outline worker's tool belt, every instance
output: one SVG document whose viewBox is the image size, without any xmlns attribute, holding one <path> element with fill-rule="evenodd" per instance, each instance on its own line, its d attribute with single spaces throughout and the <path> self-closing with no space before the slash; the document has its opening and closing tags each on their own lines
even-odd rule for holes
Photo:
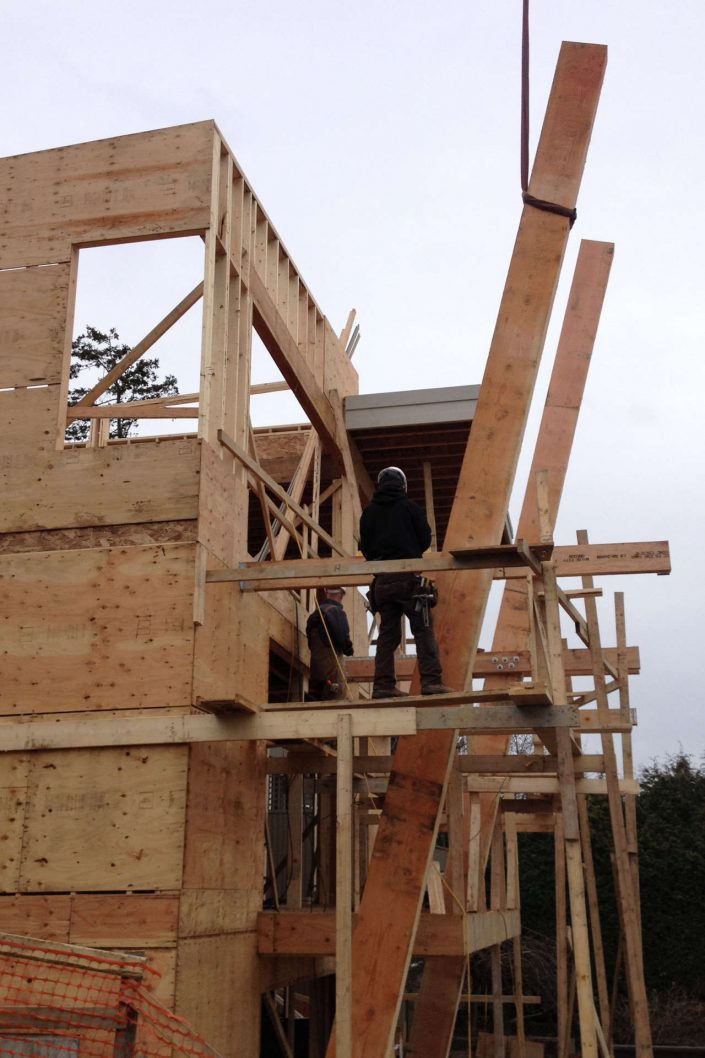
<svg viewBox="0 0 705 1058">
<path fill-rule="evenodd" d="M 430 608 L 435 607 L 438 601 L 438 590 L 435 582 L 421 575 L 418 575 L 418 586 L 414 589 L 412 597 L 418 600 L 423 600 Z"/>
<path fill-rule="evenodd" d="M 379 573 L 373 580 L 366 594 L 367 600 L 367 607 L 372 614 L 377 613 L 379 608 L 376 599 L 376 586 L 378 582 L 411 581 L 411 597 L 418 602 L 430 608 L 436 607 L 438 599 L 438 591 L 436 583 L 419 574 L 411 574 L 407 572 Z"/>
</svg>

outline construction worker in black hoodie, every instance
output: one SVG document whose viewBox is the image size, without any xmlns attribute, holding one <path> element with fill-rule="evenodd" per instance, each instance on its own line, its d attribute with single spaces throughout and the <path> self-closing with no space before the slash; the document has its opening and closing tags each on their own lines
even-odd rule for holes
<svg viewBox="0 0 705 1058">
<path fill-rule="evenodd" d="M 404 697 L 404 693 L 397 688 L 393 654 L 401 642 L 404 616 L 408 618 L 415 643 L 421 682 L 421 693 L 425 695 L 450 693 L 452 689 L 443 683 L 441 663 L 428 602 L 424 605 L 422 577 L 413 573 L 383 573 L 375 578 L 372 588 L 372 607 L 380 616 L 375 662 L 373 698 Z M 401 468 L 391 466 L 382 470 L 377 477 L 377 488 L 369 505 L 363 510 L 360 523 L 360 548 L 365 558 L 370 561 L 421 557 L 431 543 L 431 529 L 421 508 L 407 497 L 407 480 Z"/>
</svg>

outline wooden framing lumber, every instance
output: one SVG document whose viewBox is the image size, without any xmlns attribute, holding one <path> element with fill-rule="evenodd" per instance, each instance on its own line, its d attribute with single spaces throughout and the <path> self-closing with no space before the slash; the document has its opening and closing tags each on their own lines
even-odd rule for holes
<svg viewBox="0 0 705 1058">
<path fill-rule="evenodd" d="M 184 743 L 289 739 L 326 739 L 336 737 L 338 714 L 333 710 L 297 712 L 288 715 L 284 712 L 239 717 L 203 715 L 136 716 L 127 725 L 124 719 L 89 719 L 84 715 L 79 720 L 33 721 L 28 722 L 8 721 L 1 724 L 2 752 L 55 749 L 95 748 L 103 746 L 158 745 L 176 745 Z M 408 734 L 416 731 L 416 709 L 397 706 L 395 710 L 363 708 L 352 712 L 354 737 L 374 735 Z"/>
<path fill-rule="evenodd" d="M 431 731 L 526 732 L 538 729 L 572 729 L 584 716 L 572 706 L 516 706 L 503 704 L 491 706 L 458 705 L 445 708 L 438 704 L 444 696 L 436 696 L 434 704 L 412 696 L 399 706 L 398 700 L 377 701 L 373 709 L 364 702 L 326 703 L 324 708 L 270 709 L 238 716 L 226 715 L 171 713 L 149 716 L 126 713 L 122 716 L 105 718 L 98 714 L 83 713 L 80 720 L 73 717 L 48 720 L 43 717 L 30 720 L 0 720 L 1 752 L 139 745 L 177 745 L 183 743 L 334 738 L 339 713 L 349 711 L 353 718 L 353 733 L 356 737 L 411 734 L 420 730 Z M 619 710 L 611 710 L 615 717 L 590 718 L 590 732 L 625 730 L 626 725 Z"/>
<path fill-rule="evenodd" d="M 573 750 L 566 732 L 557 729 L 555 739 L 558 760 L 561 804 L 564 826 L 564 847 L 569 898 L 575 971 L 576 992 L 578 1004 L 582 1053 L 588 1058 L 596 1058 L 597 1049 L 587 916 L 573 759 Z M 544 582 L 548 644 L 547 661 L 551 674 L 551 682 L 555 694 L 565 693 L 566 683 L 562 663 L 563 653 L 561 637 L 558 600 L 554 571 L 548 562 L 544 567 Z"/>
<path fill-rule="evenodd" d="M 610 1011 L 603 942 L 600 920 L 597 887 L 594 867 L 586 791 L 580 789 L 579 781 L 576 781 L 576 792 L 578 796 L 578 811 L 584 870 L 590 922 L 594 971 L 600 1017 L 600 1024 L 603 1031 L 609 1036 Z M 621 792 L 627 792 L 619 783 Z M 607 781 L 603 792 L 607 793 Z"/>
<path fill-rule="evenodd" d="M 461 770 L 474 775 L 478 775 L 490 773 L 532 775 L 539 773 L 557 773 L 558 762 L 555 756 L 543 754 L 526 755 L 522 754 L 512 755 L 471 754 L 466 756 L 459 756 L 457 766 Z M 599 754 L 582 754 L 575 762 L 577 772 L 601 772 L 603 768 L 603 757 Z"/>
<path fill-rule="evenodd" d="M 474 548 L 457 555 L 438 553 L 427 553 L 423 558 L 371 561 L 347 556 L 343 559 L 315 559 L 287 561 L 265 565 L 249 562 L 240 563 L 238 569 L 223 571 L 211 578 L 213 582 L 240 581 L 242 590 L 255 590 L 258 583 L 268 582 L 266 590 L 272 590 L 271 582 L 277 586 L 290 581 L 298 586 L 315 586 L 319 583 L 332 583 L 331 578 L 339 578 L 335 583 L 366 584 L 378 573 L 411 572 L 437 572 L 451 570 L 491 569 L 501 567 L 526 567 L 527 560 L 525 551 L 514 544 Z M 224 438 L 222 443 L 228 445 L 228 440 Z M 264 474 L 260 467 L 259 474 Z"/>
<path fill-rule="evenodd" d="M 311 518 L 295 499 L 291 496 L 258 464 L 232 439 L 222 430 L 218 430 L 218 439 L 222 445 L 230 451 L 248 470 L 274 493 L 280 501 L 297 514 L 299 518 L 336 552 L 344 555 L 345 551 L 326 531 Z M 215 573 L 223 574 L 229 571 L 214 571 L 214 575 L 206 578 L 211 581 L 216 581 Z M 221 580 L 234 579 L 221 576 Z"/>
<path fill-rule="evenodd" d="M 313 461 L 319 446 L 318 435 L 312 430 L 307 441 L 301 459 L 287 489 L 287 493 L 296 503 L 300 503 Z M 283 524 L 277 536 L 275 545 L 271 553 L 274 560 L 281 561 L 284 557 L 291 535 Z M 313 524 L 318 524 L 317 519 L 312 519 Z M 304 557 L 307 551 L 304 547 Z M 319 535 L 315 533 L 316 539 Z"/>
<path fill-rule="evenodd" d="M 336 835 L 336 1011 L 337 1051 L 339 1058 L 352 1058 L 352 914 L 353 838 L 352 815 L 353 782 L 352 769 L 353 759 L 352 716 L 348 713 L 341 713 L 338 717 L 337 732 Z"/>
<path fill-rule="evenodd" d="M 473 668 L 473 679 L 504 672 L 515 677 L 529 676 L 533 674 L 529 650 L 511 649 L 494 651 L 478 651 Z M 592 664 L 588 649 L 566 648 L 564 662 L 567 676 L 581 676 L 592 675 Z M 345 663 L 347 682 L 371 682 L 374 674 L 374 657 L 347 657 Z M 640 671 L 639 648 L 634 646 L 627 647 L 625 656 L 626 674 L 635 675 Z M 416 662 L 414 656 L 404 658 L 397 658 L 395 666 L 398 679 L 410 679 Z M 613 665 L 618 663 L 618 648 L 603 648 L 603 657 Z"/>
<path fill-rule="evenodd" d="M 273 554 L 275 549 L 275 539 L 266 495 L 263 482 L 260 478 L 252 475 L 252 479 L 254 482 L 254 491 L 258 498 L 265 529 L 266 541 L 270 554 Z M 250 454 L 255 462 L 259 463 L 256 438 L 255 434 L 252 428 L 251 421 L 248 421 L 248 442 L 250 449 Z M 283 529 L 285 524 L 283 521 L 281 524 Z"/>
<path fill-rule="evenodd" d="M 630 715 L 629 698 L 625 615 L 624 594 L 618 591 L 615 595 L 615 620 L 617 639 L 618 666 L 620 677 L 620 709 L 626 717 Z M 636 802 L 634 797 L 627 796 L 624 803 L 627 844 L 637 909 L 641 921 L 637 834 Z M 625 778 L 634 778 L 634 769 L 631 732 L 623 734 L 622 741 L 623 773 Z"/>
<path fill-rule="evenodd" d="M 264 1003 L 267 1014 L 276 1036 L 278 1045 L 284 1058 L 294 1058 L 293 1053 L 287 1037 L 284 1031 L 274 1000 L 269 992 L 264 994 Z"/>
<path fill-rule="evenodd" d="M 475 776 L 487 775 L 532 777 L 536 775 L 557 775 L 557 757 L 549 755 L 494 755 L 458 754 L 455 759 L 454 768 L 463 773 Z M 310 752 L 298 752 L 282 757 L 268 757 L 267 770 L 270 774 L 297 775 L 303 773 L 334 774 L 336 770 L 336 758 Z M 354 772 L 374 775 L 387 774 L 391 769 L 392 757 L 387 755 L 356 755 L 354 759 Z M 576 773 L 604 771 L 604 757 L 600 754 L 584 754 L 575 760 Z"/>
<path fill-rule="evenodd" d="M 546 794 L 556 794 L 561 791 L 558 778 L 539 776 L 480 776 L 469 774 L 465 786 L 471 792 L 493 792 L 509 794 L 524 793 L 529 795 Z M 606 779 L 575 779 L 576 792 L 581 795 L 607 794 Z M 640 789 L 638 781 L 622 779 L 618 782 L 621 794 L 639 795 Z"/>
<path fill-rule="evenodd" d="M 653 1054 L 649 1020 L 648 1001 L 644 976 L 640 918 L 638 913 L 627 841 L 627 831 L 620 791 L 615 750 L 611 733 L 605 731 L 601 738 L 613 841 L 617 898 L 624 937 L 625 967 L 629 984 L 629 996 L 635 1036 L 635 1052 L 643 1058 L 649 1058 Z M 586 620 L 589 632 L 589 640 L 593 658 L 595 687 L 598 693 L 597 702 L 598 715 L 604 717 L 609 709 L 605 687 L 605 678 L 600 656 L 601 649 L 596 600 L 589 594 L 585 599 Z M 583 588 L 593 588 L 592 577 L 584 577 Z M 587 544 L 587 533 L 580 531 L 577 541 Z M 605 1011 L 600 1010 L 605 1019 Z"/>
<path fill-rule="evenodd" d="M 467 690 L 438 695 L 410 695 L 404 700 L 404 705 L 413 705 L 419 709 L 442 707 L 445 712 L 449 709 L 474 703 L 492 704 L 506 702 L 521 708 L 519 712 L 503 714 L 500 709 L 487 714 L 487 724 L 498 722 L 502 725 L 510 717 L 525 723 L 529 708 L 537 707 L 539 722 L 544 726 L 552 719 L 543 709 L 551 705 L 551 700 L 544 687 L 516 682 L 498 690 Z M 263 707 L 268 712 L 299 710 L 323 710 L 341 707 L 339 702 L 330 701 L 274 704 Z M 576 712 L 568 714 L 564 711 L 556 717 L 558 723 L 573 725 L 578 723 Z M 399 699 L 374 699 L 384 705 L 390 706 Z M 485 721 L 478 715 L 477 723 L 484 727 Z M 238 703 L 233 701 L 233 707 L 237 708 Z"/>
<path fill-rule="evenodd" d="M 567 923 L 566 867 L 564 824 L 562 813 L 557 813 L 555 818 L 554 841 L 555 909 L 556 955 L 556 1006 L 557 1028 L 557 1058 L 567 1058 L 567 1048 L 569 1031 L 568 1020 L 568 956 Z"/>
<path fill-rule="evenodd" d="M 473 993 L 469 994 L 461 995 L 461 1000 L 466 1003 L 468 1002 L 486 1005 L 492 1001 L 492 995 L 488 994 Z M 543 1001 L 542 997 L 537 995 L 525 995 L 521 997 L 522 1006 L 540 1005 Z M 403 997 L 405 1002 L 417 1002 L 419 993 L 405 992 Z M 508 1004 L 515 1005 L 517 996 L 513 995 L 502 995 L 501 1000 L 503 1004 Z"/>
<path fill-rule="evenodd" d="M 526 561 L 514 545 L 493 545 L 488 547 L 476 547 L 459 557 L 444 553 L 428 553 L 420 559 L 391 560 L 384 562 L 367 562 L 362 558 L 334 559 L 312 559 L 274 564 L 241 563 L 238 569 L 215 571 L 209 575 L 209 581 L 215 583 L 238 581 L 242 590 L 279 590 L 290 587 L 302 588 L 338 584 L 347 586 L 369 584 L 373 576 L 381 572 L 424 572 L 428 574 L 479 569 L 494 569 L 496 579 L 524 578 Z M 558 546 L 553 549 L 557 577 L 620 575 L 653 573 L 660 575 L 670 573 L 670 553 L 667 541 L 579 546 Z"/>
<path fill-rule="evenodd" d="M 445 707 L 438 704 L 446 696 L 418 699 L 410 696 L 401 707 L 394 698 L 367 708 L 365 702 L 326 703 L 289 709 L 271 708 L 233 716 L 221 707 L 216 714 L 163 713 L 151 716 L 136 716 L 128 712 L 117 718 L 84 713 L 81 721 L 72 718 L 48 720 L 43 716 L 30 720 L 0 719 L 1 752 L 137 745 L 174 745 L 182 743 L 332 738 L 340 708 L 353 712 L 355 737 L 410 734 L 419 731 L 446 731 L 459 728 L 469 732 L 514 733 L 580 727 L 591 733 L 627 731 L 631 729 L 632 723 L 625 721 L 620 710 L 608 710 L 607 714 L 576 710 L 574 706 L 457 705 Z M 624 788 L 633 793 L 636 787 L 629 785 Z M 458 693 L 457 698 L 469 697 Z"/>
<path fill-rule="evenodd" d="M 541 539 L 539 501 L 547 529 L 555 523 L 591 355 L 613 256 L 613 246 L 609 243 L 581 242 L 567 308 L 559 341 L 518 527 L 518 533 L 529 540 Z M 493 642 L 493 654 L 505 655 L 509 645 L 515 643 L 526 649 L 531 643 L 531 587 L 528 581 L 507 581 L 503 595 Z M 481 798 L 483 846 L 489 849 L 489 836 L 496 810 L 496 797 L 486 794 Z M 476 738 L 473 748 L 478 755 L 506 752 L 507 740 L 500 735 Z M 447 999 L 447 1015 L 442 1022 L 444 1033 L 436 1035 L 431 1044 L 431 1058 L 449 1047 L 452 1030 L 450 1014 L 451 999 Z M 460 992 L 465 968 L 458 963 L 447 990 L 448 997 Z M 437 1011 L 427 1012 L 423 1000 L 427 982 L 422 979 L 420 1010 L 422 1019 L 438 1021 Z M 508 677 L 497 672 L 489 676 L 484 685 L 492 687 L 505 685 Z M 545 491 L 538 493 L 535 474 L 540 471 L 548 471 Z M 553 742 L 553 733 L 542 732 L 550 746 Z"/>
<path fill-rule="evenodd" d="M 90 406 L 79 409 L 74 405 L 68 407 L 66 415 L 67 421 L 86 419 L 94 420 L 117 419 L 196 419 L 200 416 L 198 408 L 193 408 L 176 406 L 172 407 L 162 404 L 155 404 L 147 407 L 139 406 L 137 402 L 124 402 Z"/>
<path fill-rule="evenodd" d="M 78 419 L 89 419 L 93 420 L 110 419 L 198 419 L 198 407 L 169 407 L 163 404 L 157 404 L 147 407 L 133 406 L 130 401 L 120 404 L 97 404 L 93 406 L 77 409 L 76 405 L 71 405 L 67 410 L 66 416 L 68 422 Z"/>
<path fill-rule="evenodd" d="M 384 855 L 373 855 L 353 941 L 353 1020 L 356 1058 L 379 1058 L 391 1044 L 412 947 L 425 878 L 454 749 L 454 734 L 440 733 L 399 741 L 375 849 L 384 850 Z M 567 219 L 525 205 L 456 495 L 473 497 L 473 504 L 453 503 L 446 538 L 449 547 L 492 546 L 501 539 L 520 446 L 568 233 Z M 605 66 L 606 50 L 599 46 L 563 44 L 530 185 L 531 193 L 570 208 L 575 204 Z M 450 683 L 464 681 L 473 661 L 491 580 L 484 572 L 472 572 L 460 587 L 459 575 L 442 577 L 437 622 L 444 672 Z M 511 371 L 514 383 L 510 391 L 505 380 Z M 334 1045 L 328 1047 L 327 1058 L 332 1058 Z"/>
<path fill-rule="evenodd" d="M 445 955 L 467 955 L 508 939 L 520 932 L 519 912 L 504 910 L 469 913 L 464 915 L 421 913 L 414 945 L 414 954 L 418 956 Z M 272 912 L 264 911 L 257 916 L 257 947 L 259 955 L 272 956 L 292 955 L 301 956 L 314 956 L 335 955 L 335 911 Z M 359 915 L 353 914 L 353 930 L 358 929 Z"/>
<path fill-rule="evenodd" d="M 630 543 L 557 547 L 554 552 L 556 576 L 560 578 L 581 576 L 626 575 L 652 573 L 663 575 L 670 573 L 671 569 L 669 544 L 666 540 L 642 543 Z"/>
<path fill-rule="evenodd" d="M 290 387 L 286 380 L 263 383 L 252 384 L 249 391 L 251 395 L 259 395 L 274 392 L 288 391 Z"/>
</svg>

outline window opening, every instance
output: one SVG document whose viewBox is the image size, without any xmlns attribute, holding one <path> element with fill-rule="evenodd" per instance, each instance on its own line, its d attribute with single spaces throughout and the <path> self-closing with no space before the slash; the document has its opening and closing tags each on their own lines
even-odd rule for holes
<svg viewBox="0 0 705 1058">
<path fill-rule="evenodd" d="M 291 391 L 256 331 L 252 330 L 252 349 L 251 378 L 252 392 L 250 410 L 253 426 L 258 427 L 308 423 L 308 418 L 294 395 Z M 270 389 L 269 386 L 281 386 L 281 389 Z"/>
<path fill-rule="evenodd" d="M 70 406 L 85 398 L 126 352 L 140 346 L 153 329 L 164 322 L 164 331 L 107 390 L 87 402 L 101 407 L 135 402 L 133 417 L 123 414 L 109 417 L 68 418 L 66 440 L 68 444 L 109 444 L 150 437 L 179 436 L 196 432 L 201 348 L 202 298 L 194 295 L 185 311 L 168 327 L 176 308 L 197 287 L 203 276 L 203 241 L 193 236 L 108 246 L 104 245 L 80 249 L 79 256 L 68 399 Z"/>
</svg>

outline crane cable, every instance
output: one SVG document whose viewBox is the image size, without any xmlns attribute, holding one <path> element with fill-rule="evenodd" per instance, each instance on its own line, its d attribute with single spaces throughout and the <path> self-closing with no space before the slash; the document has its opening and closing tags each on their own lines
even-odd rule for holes
<svg viewBox="0 0 705 1058">
<path fill-rule="evenodd" d="M 540 210 L 553 213 L 567 218 L 571 229 L 578 215 L 576 209 L 553 202 L 538 198 L 530 194 L 528 190 L 529 180 L 529 166 L 528 162 L 529 146 L 529 0 L 522 0 L 522 50 L 521 91 L 521 130 L 520 163 L 522 199 L 525 205 L 530 205 Z"/>
<path fill-rule="evenodd" d="M 521 189 L 524 194 L 528 189 L 529 117 L 529 0 L 523 0 L 522 23 L 522 42 L 521 97 L 521 146 L 520 151 Z"/>
</svg>

